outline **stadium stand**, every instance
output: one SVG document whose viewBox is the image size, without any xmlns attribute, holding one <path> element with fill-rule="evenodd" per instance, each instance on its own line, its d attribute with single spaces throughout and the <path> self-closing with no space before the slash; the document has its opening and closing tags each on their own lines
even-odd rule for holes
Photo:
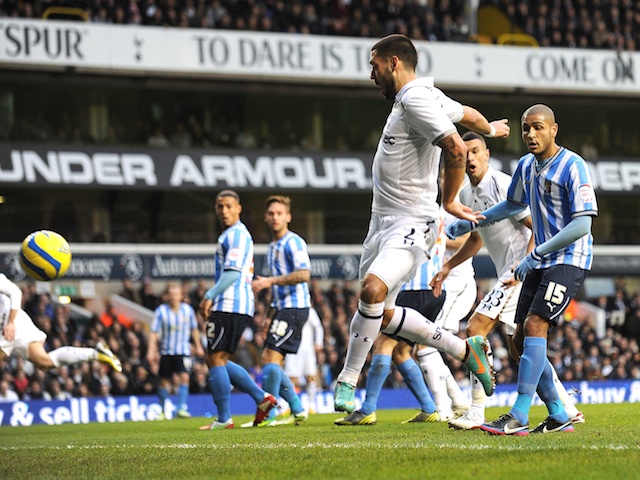
<svg viewBox="0 0 640 480">
<path fill-rule="evenodd" d="M 480 4 L 478 33 L 471 28 L 475 15 L 463 0 L 402 0 L 386 1 L 356 0 L 316 1 L 250 0 L 242 2 L 218 0 L 116 0 L 98 0 L 86 6 L 84 2 L 42 2 L 38 0 L 9 0 L 0 4 L 0 17 L 73 19 L 110 24 L 130 24 L 190 28 L 201 28 L 262 31 L 325 35 L 375 37 L 394 32 L 404 33 L 415 39 L 434 41 L 497 43 L 501 34 L 516 34 L 528 36 L 540 46 L 607 49 L 636 51 L 640 40 L 640 10 L 637 0 L 570 0 L 547 2 L 496 0 L 485 0 Z"/>
<path fill-rule="evenodd" d="M 413 1 L 396 0 L 387 2 L 364 0 L 356 0 L 349 2 L 342 0 L 291 1 L 273 0 L 262 1 L 250 0 L 242 2 L 218 0 L 177 0 L 161 1 L 157 0 L 127 1 L 99 0 L 84 8 L 83 2 L 53 2 L 59 7 L 83 7 L 84 15 L 78 14 L 76 19 L 100 23 L 149 25 L 185 28 L 206 28 L 279 32 L 310 34 L 375 37 L 394 32 L 403 32 L 415 39 L 427 39 L 431 41 L 469 41 L 470 31 L 464 10 L 465 2 L 461 0 Z M 11 0 L 0 5 L 0 16 L 14 16 L 24 18 L 41 18 L 52 5 L 36 0 L 19 1 Z"/>
<path fill-rule="evenodd" d="M 507 0 L 486 0 L 481 3 L 479 16 L 487 15 L 494 24 L 499 14 L 492 10 L 497 10 L 508 19 L 509 25 L 505 26 L 509 33 L 517 33 L 529 36 L 541 47 L 583 48 L 625 51 L 637 51 L 640 38 L 640 15 L 638 2 L 633 0 L 615 0 L 611 1 L 591 0 L 570 0 L 546 2 L 531 2 L 524 0 L 514 2 Z"/>
</svg>

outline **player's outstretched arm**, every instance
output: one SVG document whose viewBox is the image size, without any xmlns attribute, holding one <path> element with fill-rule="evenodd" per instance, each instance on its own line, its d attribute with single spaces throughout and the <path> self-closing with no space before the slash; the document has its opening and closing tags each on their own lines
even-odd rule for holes
<svg viewBox="0 0 640 480">
<path fill-rule="evenodd" d="M 474 108 L 466 105 L 463 105 L 464 114 L 461 120 L 457 122 L 459 124 L 470 130 L 474 131 L 490 138 L 504 138 L 510 135 L 510 129 L 507 119 L 496 120 L 489 122 L 484 115 Z"/>
<path fill-rule="evenodd" d="M 496 222 L 515 215 L 526 209 L 526 205 L 522 205 L 508 199 L 506 199 L 484 211 L 481 214 L 485 217 L 477 224 L 480 226 Z"/>
<path fill-rule="evenodd" d="M 468 219 L 461 219 L 454 222 L 446 227 L 446 234 L 448 238 L 452 239 L 472 231 L 478 226 L 482 226 L 496 222 L 515 215 L 527 208 L 526 205 L 522 205 L 514 202 L 507 199 L 502 201 L 486 210 L 482 212 L 476 212 L 477 221 L 472 221 Z"/>
</svg>

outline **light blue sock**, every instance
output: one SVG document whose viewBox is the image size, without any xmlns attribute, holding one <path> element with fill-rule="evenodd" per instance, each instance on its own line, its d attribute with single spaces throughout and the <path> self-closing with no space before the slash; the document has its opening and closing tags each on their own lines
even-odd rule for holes
<svg viewBox="0 0 640 480">
<path fill-rule="evenodd" d="M 230 407 L 230 402 L 231 386 L 229 376 L 227 370 L 224 366 L 215 366 L 209 368 L 209 384 L 215 404 L 216 404 L 218 412 L 218 422 L 225 422 L 231 418 Z"/>
<path fill-rule="evenodd" d="M 549 412 L 549 416 L 558 421 L 563 423 L 568 421 L 569 417 L 565 410 L 556 388 L 553 377 L 552 366 L 548 358 L 538 386 L 537 391 L 538 394 L 547 407 Z"/>
<path fill-rule="evenodd" d="M 187 385 L 180 385 L 178 391 L 178 408 L 182 410 L 188 410 L 188 404 L 189 386 Z"/>
<path fill-rule="evenodd" d="M 295 388 L 287 374 L 281 369 L 281 384 L 279 394 L 290 406 L 292 414 L 299 414 L 305 410 L 302 406 L 301 401 L 299 396 L 295 390 Z"/>
<path fill-rule="evenodd" d="M 425 381 L 423 373 L 420 367 L 412 357 L 396 367 L 403 377 L 405 382 L 410 390 L 421 404 L 421 411 L 428 413 L 432 413 L 436 411 L 436 406 L 428 389 Z"/>
<path fill-rule="evenodd" d="M 518 396 L 510 412 L 522 425 L 528 424 L 528 419 L 532 400 L 541 376 L 547 362 L 547 339 L 539 337 L 525 337 L 524 343 L 523 353 L 520 360 L 518 375 L 518 382 L 517 386 Z"/>
<path fill-rule="evenodd" d="M 360 410 L 363 414 L 368 415 L 376 411 L 378 399 L 385 381 L 389 374 L 391 362 L 391 356 L 386 355 L 377 354 L 373 356 L 366 381 L 366 395 L 365 400 Z"/>
<path fill-rule="evenodd" d="M 246 369 L 234 362 L 228 360 L 226 366 L 232 385 L 236 387 L 240 391 L 248 394 L 258 403 L 262 402 L 265 393 L 255 382 Z"/>
<path fill-rule="evenodd" d="M 168 398 L 169 394 L 167 389 L 163 387 L 159 387 L 157 392 L 160 402 L 163 412 L 164 410 L 165 402 Z"/>
<path fill-rule="evenodd" d="M 282 382 L 282 369 L 279 364 L 269 363 L 263 366 L 263 389 L 273 395 L 277 398 L 279 395 Z M 275 418 L 276 412 L 275 408 L 271 410 L 268 419 Z"/>
</svg>

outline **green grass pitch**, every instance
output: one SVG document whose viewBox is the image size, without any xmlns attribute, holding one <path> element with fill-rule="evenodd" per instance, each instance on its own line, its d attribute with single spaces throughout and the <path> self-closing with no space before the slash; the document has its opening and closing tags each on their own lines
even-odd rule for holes
<svg viewBox="0 0 640 480">
<path fill-rule="evenodd" d="M 237 428 L 250 417 L 235 416 L 236 429 L 223 431 L 199 431 L 198 427 L 209 422 L 203 418 L 157 422 L 17 427 L 3 427 L 0 431 L 0 479 L 187 479 L 193 478 L 222 479 L 419 479 L 433 478 L 466 479 L 632 479 L 640 478 L 640 404 L 581 405 L 587 424 L 576 426 L 576 432 L 519 437 L 494 437 L 478 431 L 456 431 L 448 429 L 446 424 L 399 424 L 416 413 L 409 410 L 384 410 L 378 412 L 378 424 L 374 426 L 336 427 L 332 423 L 340 414 L 312 415 L 307 423 L 299 426 L 290 425 L 267 428 Z M 533 407 L 531 417 L 531 429 L 544 418 L 544 407 Z M 487 409 L 487 418 L 494 419 L 508 409 Z"/>
</svg>

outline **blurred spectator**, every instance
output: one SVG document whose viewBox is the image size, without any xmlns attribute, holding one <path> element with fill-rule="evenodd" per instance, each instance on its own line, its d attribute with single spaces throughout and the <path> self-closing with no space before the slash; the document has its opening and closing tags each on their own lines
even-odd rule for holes
<svg viewBox="0 0 640 480">
<path fill-rule="evenodd" d="M 195 365 L 191 378 L 189 390 L 190 394 L 210 394 L 208 378 L 208 367 L 201 365 Z"/>
<path fill-rule="evenodd" d="M 18 367 L 14 374 L 13 379 L 13 388 L 20 398 L 23 398 L 29 389 L 29 380 L 24 371 L 23 367 Z"/>
<path fill-rule="evenodd" d="M 144 278 L 142 285 L 139 291 L 140 304 L 146 308 L 153 311 L 159 306 L 161 302 L 160 299 L 154 290 L 153 284 L 149 278 Z"/>
<path fill-rule="evenodd" d="M 62 390 L 60 382 L 55 379 L 50 379 L 47 383 L 47 391 L 49 395 L 51 400 L 67 400 L 71 398 L 71 394 Z"/>
<path fill-rule="evenodd" d="M 625 297 L 625 291 L 621 289 L 616 289 L 614 296 L 609 299 L 607 305 L 607 312 L 609 312 L 610 325 L 618 332 L 621 333 L 624 327 L 625 320 L 629 310 L 629 306 Z"/>
<path fill-rule="evenodd" d="M 92 368 L 93 374 L 89 384 L 90 392 L 95 396 L 104 396 L 103 388 L 101 387 L 105 386 L 110 390 L 112 383 L 108 373 L 110 369 L 107 365 L 98 364 L 97 362 L 93 362 Z"/>
<path fill-rule="evenodd" d="M 204 295 L 208 289 L 205 278 L 199 278 L 196 282 L 196 286 L 186 295 L 184 296 L 185 300 L 188 298 L 191 305 L 197 310 Z"/>
<path fill-rule="evenodd" d="M 61 305 L 57 305 L 54 309 L 55 314 L 51 331 L 51 336 L 60 340 L 61 345 L 73 345 L 76 335 L 75 324 L 70 319 L 70 310 L 67 306 Z"/>
<path fill-rule="evenodd" d="M 134 389 L 135 394 L 142 395 L 150 395 L 155 393 L 157 386 L 157 381 L 151 376 L 146 368 L 142 365 L 137 365 L 134 369 L 134 377 L 132 381 Z"/>
<path fill-rule="evenodd" d="M 106 327 L 110 328 L 115 332 L 120 332 L 123 326 L 127 328 L 130 328 L 133 322 L 130 318 L 123 314 L 116 312 L 112 304 L 108 302 L 105 307 L 105 311 L 101 314 L 100 318 L 100 322 Z"/>
<path fill-rule="evenodd" d="M 135 393 L 133 387 L 130 383 L 129 378 L 125 374 L 116 372 L 113 376 L 114 380 L 113 384 L 111 387 L 110 394 L 114 396 L 127 396 L 131 395 Z"/>
<path fill-rule="evenodd" d="M 0 402 L 14 402 L 20 400 L 19 396 L 15 391 L 11 389 L 8 381 L 3 379 L 4 380 L 0 380 Z"/>
<path fill-rule="evenodd" d="M 174 131 L 171 135 L 170 143 L 174 146 L 182 148 L 187 148 L 191 147 L 192 141 L 190 133 L 186 130 L 184 123 L 181 121 L 177 121 L 175 125 Z"/>
<path fill-rule="evenodd" d="M 44 388 L 42 381 L 38 379 L 31 381 L 29 387 L 27 391 L 24 395 L 22 399 L 23 401 L 36 400 L 51 400 L 51 396 Z"/>
<path fill-rule="evenodd" d="M 132 279 L 128 277 L 124 277 L 122 281 L 122 288 L 119 294 L 121 296 L 136 303 L 141 303 L 141 299 L 139 294 L 134 288 Z"/>
</svg>

